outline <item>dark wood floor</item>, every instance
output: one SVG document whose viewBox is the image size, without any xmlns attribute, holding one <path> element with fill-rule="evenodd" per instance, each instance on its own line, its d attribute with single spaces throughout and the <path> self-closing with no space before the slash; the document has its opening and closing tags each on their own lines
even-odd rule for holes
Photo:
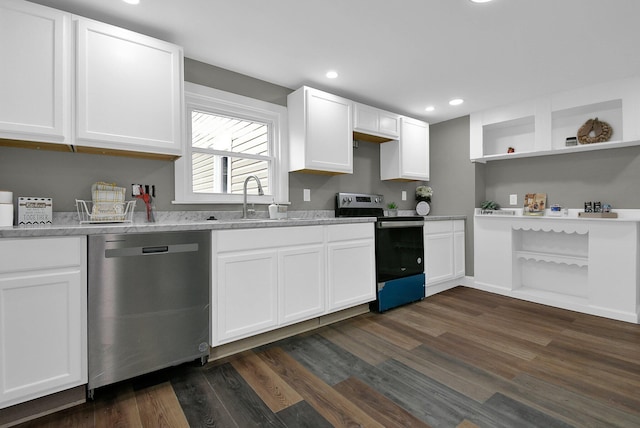
<svg viewBox="0 0 640 428">
<path fill-rule="evenodd" d="M 256 426 L 301 427 L 357 426 L 374 427 L 561 427 L 640 427 L 640 326 L 529 303 L 471 289 L 459 287 L 410 305 L 381 314 L 368 314 L 201 367 L 186 365 L 97 390 L 95 401 L 23 425 L 61 427 L 183 427 L 247 427 Z"/>
</svg>

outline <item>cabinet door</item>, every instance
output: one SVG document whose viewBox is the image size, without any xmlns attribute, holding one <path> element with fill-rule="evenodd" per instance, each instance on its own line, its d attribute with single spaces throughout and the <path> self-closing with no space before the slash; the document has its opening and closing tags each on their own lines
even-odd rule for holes
<svg viewBox="0 0 640 428">
<path fill-rule="evenodd" d="M 454 240 L 453 244 L 454 252 L 454 277 L 457 278 L 465 276 L 465 228 L 463 220 L 454 220 Z"/>
<path fill-rule="evenodd" d="M 349 100 L 319 91 L 309 90 L 307 97 L 307 159 L 309 168 L 336 172 L 353 173 L 352 115 L 352 104 Z"/>
<path fill-rule="evenodd" d="M 400 118 L 401 126 L 400 139 L 395 141 L 391 141 L 380 144 L 380 174 L 382 180 L 429 180 L 429 126 L 427 123 L 404 117 Z"/>
<path fill-rule="evenodd" d="M 70 15 L 56 10 L 24 1 L 4 0 L 0 5 L 0 57 L 3 64 L 0 68 L 0 138 L 59 143 L 68 143 L 69 135 L 70 102 L 69 31 Z"/>
<path fill-rule="evenodd" d="M 290 94 L 287 99 L 289 122 L 289 151 L 290 171 L 294 171 L 330 173 L 353 173 L 353 154 L 352 101 L 308 87 L 303 87 Z"/>
<path fill-rule="evenodd" d="M 427 123 L 404 117 L 401 120 L 401 146 L 400 150 L 401 156 L 401 170 L 402 178 L 422 180 L 429 180 L 429 126 Z"/>
<path fill-rule="evenodd" d="M 279 251 L 279 315 L 280 325 L 289 324 L 321 315 L 325 309 L 325 277 L 324 272 L 325 266 L 323 245 L 314 245 Z"/>
<path fill-rule="evenodd" d="M 390 113 L 383 111 L 379 111 L 379 130 L 380 134 L 394 138 L 399 138 L 400 134 L 400 116 Z"/>
<path fill-rule="evenodd" d="M 427 285 L 429 285 L 454 278 L 453 238 L 453 234 L 438 234 L 436 235 L 429 235 L 425 237 L 425 265 L 426 267 Z"/>
<path fill-rule="evenodd" d="M 177 155 L 181 154 L 182 92 L 182 50 L 177 46 L 109 25 L 80 18 L 76 22 L 77 51 L 76 66 L 76 133 L 80 145 L 114 149 Z"/>
<path fill-rule="evenodd" d="M 359 103 L 354 103 L 354 131 L 377 136 L 395 139 L 399 138 L 400 132 L 400 116 L 396 114 L 392 113 Z"/>
<path fill-rule="evenodd" d="M 29 400 L 83 384 L 87 382 L 86 355 L 86 287 L 80 267 L 73 269 L 41 271 L 39 272 L 0 276 L 0 326 L 2 330 L 0 337 L 0 408 Z"/>
<path fill-rule="evenodd" d="M 425 248 L 425 268 L 426 282 L 427 286 L 448 280 L 453 279 L 455 270 L 453 221 L 432 221 L 425 224 L 424 246 Z"/>
<path fill-rule="evenodd" d="M 212 344 L 217 345 L 263 332 L 277 326 L 277 254 L 275 250 L 234 253 L 219 255 L 217 260 L 216 287 L 214 287 L 213 316 L 216 321 L 213 331 Z"/>
<path fill-rule="evenodd" d="M 375 290 L 376 286 L 375 279 L 374 244 L 372 239 L 363 241 L 354 241 L 334 242 L 328 244 L 328 311 L 334 311 L 375 300 Z"/>
<path fill-rule="evenodd" d="M 377 109 L 363 104 L 355 103 L 354 106 L 354 130 L 359 132 L 370 133 L 377 135 L 379 128 L 379 115 Z"/>
</svg>

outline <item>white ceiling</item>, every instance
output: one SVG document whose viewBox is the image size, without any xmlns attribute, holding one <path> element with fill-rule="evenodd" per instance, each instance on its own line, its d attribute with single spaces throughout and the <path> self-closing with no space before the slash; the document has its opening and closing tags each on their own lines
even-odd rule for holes
<svg viewBox="0 0 640 428">
<path fill-rule="evenodd" d="M 123 27 L 181 45 L 187 57 L 293 89 L 306 85 L 329 91 L 352 99 L 435 123 L 485 109 L 547 94 L 640 74 L 640 0 L 495 0 L 481 5 L 462 0 L 141 0 L 138 6 L 127 5 L 120 0 L 32 0 L 39 3 Z M 340 75 L 336 80 L 327 80 L 323 75 L 328 69 L 336 69 Z M 456 97 L 464 98 L 466 103 L 457 107 L 448 106 L 448 101 Z M 427 104 L 437 107 L 433 113 L 424 112 Z"/>
</svg>

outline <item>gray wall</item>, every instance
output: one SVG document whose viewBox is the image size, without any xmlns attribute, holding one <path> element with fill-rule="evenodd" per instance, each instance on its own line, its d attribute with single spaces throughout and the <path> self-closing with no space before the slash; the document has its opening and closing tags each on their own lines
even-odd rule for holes
<svg viewBox="0 0 640 428">
<path fill-rule="evenodd" d="M 466 275 L 473 275 L 473 213 L 477 202 L 476 193 L 476 167 L 469 159 L 469 116 L 458 118 L 430 126 L 430 151 L 431 179 L 429 184 L 434 190 L 431 206 L 432 210 L 430 215 L 466 215 Z"/>
<path fill-rule="evenodd" d="M 598 201 L 611 204 L 615 208 L 640 208 L 640 193 L 638 189 L 640 182 L 640 147 L 629 147 L 588 152 L 488 162 L 485 166 L 485 198 L 494 200 L 504 207 L 509 207 L 509 194 L 517 193 L 520 207 L 525 193 L 547 193 L 547 205 L 556 203 L 568 208 L 583 208 L 584 201 Z"/>
</svg>

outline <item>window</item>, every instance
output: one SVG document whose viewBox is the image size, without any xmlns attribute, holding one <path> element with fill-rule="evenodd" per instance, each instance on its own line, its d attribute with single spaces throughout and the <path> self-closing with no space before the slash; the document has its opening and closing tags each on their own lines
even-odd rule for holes
<svg viewBox="0 0 640 428">
<path fill-rule="evenodd" d="M 285 107 L 189 83 L 185 83 L 186 117 L 186 138 L 182 157 L 175 162 L 176 198 L 175 203 L 242 203 L 244 182 L 250 177 L 255 175 L 260 181 L 265 196 L 258 196 L 256 180 L 248 180 L 248 200 L 253 203 L 269 203 L 273 200 L 282 203 L 288 202 L 288 176 L 286 164 L 288 157 L 286 131 L 286 111 Z"/>
</svg>

